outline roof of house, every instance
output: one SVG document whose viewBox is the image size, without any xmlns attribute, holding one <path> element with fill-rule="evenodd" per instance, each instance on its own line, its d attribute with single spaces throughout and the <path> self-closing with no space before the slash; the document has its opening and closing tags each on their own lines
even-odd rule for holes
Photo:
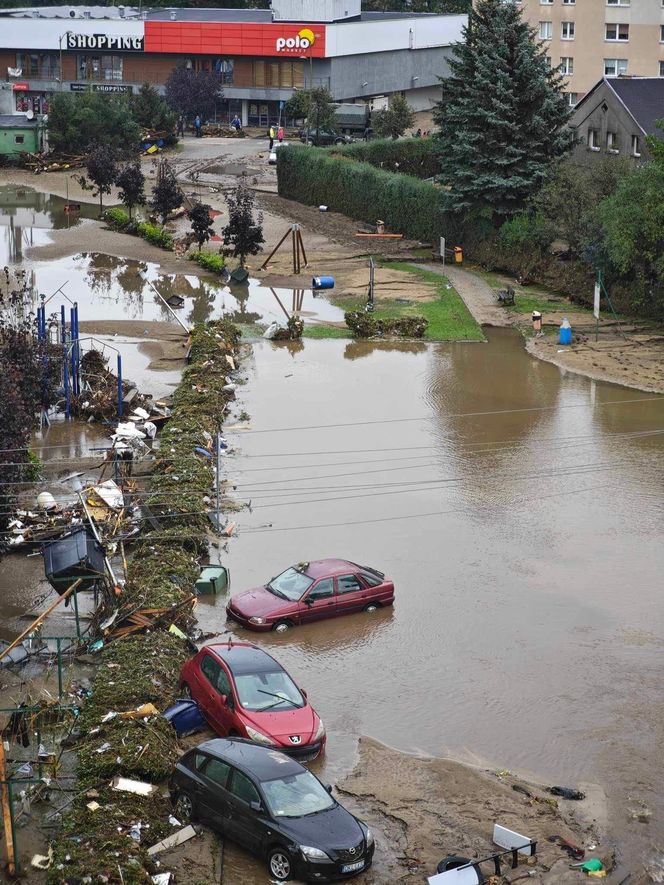
<svg viewBox="0 0 664 885">
<path fill-rule="evenodd" d="M 168 8 L 150 9 L 146 11 L 146 19 L 156 21 L 170 21 L 173 13 L 177 21 L 206 22 L 230 22 L 271 24 L 288 24 L 287 20 L 273 19 L 271 10 L 251 9 L 204 8 L 179 8 Z M 387 11 L 363 12 L 359 16 L 330 22 L 320 22 L 321 25 L 328 24 L 337 24 L 363 22 L 377 22 L 397 19 L 418 18 L 430 17 L 436 14 Z"/>
<path fill-rule="evenodd" d="M 0 129 L 26 129 L 35 128 L 37 125 L 37 120 L 33 119 L 28 119 L 27 115 L 20 114 L 16 115 L 0 115 Z"/>
<path fill-rule="evenodd" d="M 587 93 L 576 106 L 574 115 L 587 104 L 599 88 L 604 84 L 609 91 L 613 93 L 626 109 L 646 136 L 650 134 L 662 135 L 661 131 L 656 127 L 656 122 L 664 118 L 664 78 L 654 77 L 604 77 Z"/>
</svg>

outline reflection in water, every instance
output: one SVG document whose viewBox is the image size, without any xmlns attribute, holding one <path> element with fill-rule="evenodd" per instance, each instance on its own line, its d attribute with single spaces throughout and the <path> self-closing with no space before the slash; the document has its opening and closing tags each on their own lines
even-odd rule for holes
<svg viewBox="0 0 664 885">
<path fill-rule="evenodd" d="M 354 360 L 367 357 L 377 352 L 395 352 L 415 354 L 426 352 L 427 346 L 424 342 L 412 341 L 380 341 L 354 340 L 346 345 L 344 352 L 344 358 L 350 360 Z"/>
</svg>

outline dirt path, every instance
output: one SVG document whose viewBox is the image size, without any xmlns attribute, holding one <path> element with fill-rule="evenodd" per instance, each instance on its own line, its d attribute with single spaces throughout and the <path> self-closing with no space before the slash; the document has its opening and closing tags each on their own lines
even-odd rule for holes
<svg viewBox="0 0 664 885">
<path fill-rule="evenodd" d="M 509 317 L 496 301 L 495 293 L 488 284 L 471 272 L 464 270 L 453 265 L 427 264 L 423 265 L 426 269 L 447 277 L 461 297 L 477 322 L 483 326 L 506 327 L 512 324 Z"/>
<path fill-rule="evenodd" d="M 582 874 L 570 868 L 570 857 L 551 837 L 562 837 L 586 849 L 586 858 L 599 857 L 609 870 L 614 865 L 611 847 L 597 843 L 599 834 L 590 829 L 589 821 L 601 822 L 605 812 L 605 798 L 600 788 L 593 785 L 581 785 L 587 798 L 580 802 L 556 800 L 541 786 L 520 779 L 507 772 L 495 773 L 447 759 L 415 756 L 402 753 L 363 736 L 360 741 L 358 765 L 338 787 L 343 796 L 351 796 L 365 808 L 379 840 L 377 850 L 385 850 L 379 841 L 386 838 L 391 854 L 397 856 L 390 875 L 390 882 L 421 882 L 434 873 L 438 862 L 449 853 L 475 859 L 483 858 L 498 850 L 492 843 L 493 826 L 496 822 L 537 841 L 537 856 L 530 859 L 522 858 L 518 870 L 495 882 L 509 882 L 526 873 L 530 882 L 546 885 L 563 885 L 581 882 Z M 492 862 L 481 866 L 487 876 L 494 871 Z M 510 866 L 509 857 L 503 867 L 506 873 Z"/>
</svg>

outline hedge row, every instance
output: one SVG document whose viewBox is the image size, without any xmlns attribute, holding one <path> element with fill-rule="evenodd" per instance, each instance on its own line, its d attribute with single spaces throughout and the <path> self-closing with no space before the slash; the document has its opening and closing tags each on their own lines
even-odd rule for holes
<svg viewBox="0 0 664 885">
<path fill-rule="evenodd" d="M 277 163 L 278 191 L 280 196 L 311 205 L 325 205 L 352 218 L 374 224 L 379 219 L 384 221 L 390 231 L 399 232 L 410 238 L 427 242 L 436 241 L 445 231 L 449 236 L 450 224 L 441 207 L 441 191 L 433 185 L 405 175 L 398 175 L 378 169 L 364 162 L 352 162 L 335 156 L 323 149 L 287 145 L 279 151 Z"/>
<path fill-rule="evenodd" d="M 432 139 L 413 138 L 400 140 L 384 139 L 333 147 L 329 152 L 360 162 L 366 162 L 375 167 L 392 172 L 397 172 L 423 179 L 431 178 L 439 174 L 439 162 L 436 142 Z"/>
<path fill-rule="evenodd" d="M 172 252 L 174 247 L 172 234 L 158 225 L 148 222 L 137 222 L 130 219 L 126 211 L 118 207 L 113 207 L 106 210 L 104 214 L 104 219 L 109 226 L 116 230 L 143 238 L 153 245 Z"/>
</svg>

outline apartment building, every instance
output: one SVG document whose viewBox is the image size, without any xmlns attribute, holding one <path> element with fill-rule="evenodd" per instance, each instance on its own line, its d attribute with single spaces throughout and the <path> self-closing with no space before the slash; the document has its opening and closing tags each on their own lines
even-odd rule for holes
<svg viewBox="0 0 664 885">
<path fill-rule="evenodd" d="M 553 66 L 558 66 L 563 74 L 570 103 L 574 105 L 603 77 L 633 76 L 648 77 L 664 77 L 664 0 L 521 0 L 524 18 L 533 25 Z"/>
</svg>

